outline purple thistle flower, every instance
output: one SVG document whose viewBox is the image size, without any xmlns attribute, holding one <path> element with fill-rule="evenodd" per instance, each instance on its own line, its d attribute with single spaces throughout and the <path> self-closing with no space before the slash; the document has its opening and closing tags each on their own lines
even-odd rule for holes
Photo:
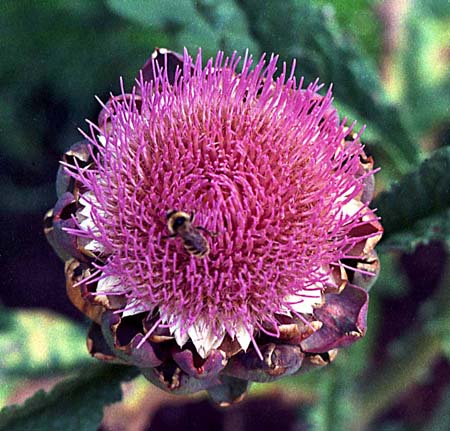
<svg viewBox="0 0 450 431">
<path fill-rule="evenodd" d="M 251 57 L 225 57 L 220 53 L 203 67 L 200 53 L 194 61 L 185 51 L 184 57 L 159 49 L 145 65 L 132 93 L 114 97 L 103 107 L 98 124 L 90 123 L 90 133 L 82 145 L 84 158 L 67 153 L 59 181 L 65 205 L 72 204 L 70 217 L 63 218 L 53 210 L 49 238 L 63 257 L 72 256 L 67 267 L 69 297 L 94 320 L 103 324 L 103 336 L 110 329 L 115 333 L 109 347 L 132 345 L 131 351 L 150 349 L 152 360 L 143 368 L 158 367 L 168 359 L 157 349 L 170 344 L 171 358 L 187 376 L 195 362 L 215 370 L 209 388 L 224 382 L 216 377 L 228 362 L 228 375 L 252 380 L 249 362 L 265 362 L 267 340 L 275 343 L 284 359 L 295 354 L 295 373 L 305 357 L 315 352 L 326 352 L 353 341 L 364 333 L 367 292 L 354 284 L 370 284 L 379 267 L 374 247 L 381 237 L 381 226 L 368 205 L 373 193 L 373 162 L 365 155 L 358 136 L 340 120 L 332 104 L 331 90 L 321 97 L 317 81 L 304 87 L 284 65 L 276 78 L 278 57 L 262 58 L 254 66 Z M 143 325 L 122 343 L 115 325 L 139 315 Z M 167 215 L 174 211 L 182 212 L 184 226 L 192 237 L 170 228 Z M 339 316 L 354 326 L 357 336 L 339 326 Z M 205 256 L 191 253 L 201 242 Z M 283 339 L 289 353 L 283 354 Z"/>
</svg>

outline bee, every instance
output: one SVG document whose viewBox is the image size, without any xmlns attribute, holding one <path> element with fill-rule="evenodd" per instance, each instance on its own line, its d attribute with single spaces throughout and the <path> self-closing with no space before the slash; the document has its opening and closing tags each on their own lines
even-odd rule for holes
<svg viewBox="0 0 450 431">
<path fill-rule="evenodd" d="M 170 210 L 167 214 L 167 227 L 171 235 L 164 237 L 167 238 L 173 238 L 178 236 L 182 239 L 185 250 L 190 254 L 198 258 L 202 258 L 208 255 L 210 248 L 207 240 L 203 234 L 202 231 L 207 233 L 212 236 L 216 236 L 217 234 L 208 230 L 201 226 L 193 226 L 195 215 L 194 211 L 190 214 L 182 211 Z"/>
</svg>

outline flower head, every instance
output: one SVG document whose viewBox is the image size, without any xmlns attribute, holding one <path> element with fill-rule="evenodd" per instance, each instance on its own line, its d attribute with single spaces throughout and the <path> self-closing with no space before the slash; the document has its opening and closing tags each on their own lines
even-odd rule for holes
<svg viewBox="0 0 450 431">
<path fill-rule="evenodd" d="M 104 328 L 102 333 L 112 350 L 127 346 L 111 356 L 130 359 L 144 368 L 158 367 L 149 378 L 166 374 L 170 363 L 179 370 L 178 385 L 184 374 L 208 383 L 194 388 L 221 388 L 225 383 L 221 375 L 248 380 L 262 380 L 298 371 L 305 358 L 310 359 L 353 341 L 364 333 L 367 293 L 355 284 L 366 284 L 379 267 L 374 248 L 381 235 L 381 227 L 368 205 L 373 193 L 373 161 L 365 155 L 358 136 L 340 120 L 332 104 L 331 91 L 320 97 L 318 82 L 304 86 L 285 65 L 277 77 L 277 56 L 254 63 L 251 58 L 225 57 L 220 53 L 203 67 L 200 54 L 194 59 L 158 49 L 144 66 L 132 93 L 111 98 L 103 108 L 97 124 L 91 124 L 91 132 L 72 153 L 68 152 L 59 175 L 60 211 L 57 206 L 49 215 L 48 237 L 64 258 L 73 257 L 67 264 L 68 291 L 74 303 Z M 118 330 L 126 322 L 135 329 L 128 336 Z M 267 366 L 262 378 L 257 372 Z M 151 357 L 145 366 L 146 351 Z"/>
</svg>

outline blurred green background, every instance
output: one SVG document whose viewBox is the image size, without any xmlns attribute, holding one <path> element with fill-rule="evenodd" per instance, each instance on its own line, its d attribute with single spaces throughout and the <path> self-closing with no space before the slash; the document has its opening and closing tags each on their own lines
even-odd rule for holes
<svg viewBox="0 0 450 431">
<path fill-rule="evenodd" d="M 100 107 L 93 96 L 105 100 L 119 90 L 119 76 L 130 90 L 137 72 L 156 46 L 181 51 L 186 46 L 192 54 L 201 46 L 205 59 L 219 50 L 249 52 L 258 57 L 262 52 L 277 53 L 284 62 L 297 58 L 297 74 L 311 81 L 319 77 L 326 87 L 333 83 L 335 102 L 341 113 L 367 127 L 364 135 L 368 151 L 383 169 L 377 176 L 379 191 L 392 189 L 375 201 L 387 232 L 380 246 L 383 272 L 371 293 L 368 336 L 352 348 L 342 352 L 329 369 L 267 385 L 255 385 L 248 403 L 228 412 L 213 410 L 201 396 L 188 399 L 170 397 L 140 379 L 125 386 L 124 402 L 108 409 L 101 429 L 119 430 L 162 429 L 180 429 L 179 415 L 192 424 L 191 430 L 226 429 L 226 423 L 238 423 L 234 429 L 350 430 L 413 431 L 450 429 L 449 292 L 448 246 L 450 237 L 450 108 L 450 3 L 446 0 L 398 1 L 345 0 L 341 1 L 265 0 L 83 0 L 4 1 L 0 3 L 0 266 L 0 406 L 23 401 L 39 388 L 49 389 L 64 377 L 76 376 L 80 370 L 95 368 L 84 347 L 85 322 L 65 297 L 63 267 L 44 239 L 41 223 L 43 213 L 55 203 L 54 181 L 59 159 L 65 149 L 81 138 L 77 128 L 86 129 L 85 118 L 95 119 Z M 119 383 L 125 377 L 117 374 L 106 387 L 97 375 L 93 380 L 74 378 L 72 386 L 59 388 L 50 400 L 42 394 L 21 410 L 0 412 L 0 429 L 97 429 L 104 405 L 120 399 Z M 48 425 L 61 411 L 48 412 L 50 404 L 67 398 L 63 410 L 68 423 Z M 89 401 L 91 410 L 83 410 Z"/>
</svg>

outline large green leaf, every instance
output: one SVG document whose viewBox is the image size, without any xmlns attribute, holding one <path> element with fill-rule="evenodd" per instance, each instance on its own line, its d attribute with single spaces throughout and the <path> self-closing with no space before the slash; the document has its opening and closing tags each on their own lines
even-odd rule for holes
<svg viewBox="0 0 450 431">
<path fill-rule="evenodd" d="M 17 431 L 96 431 L 102 419 L 104 406 L 121 400 L 121 392 L 120 383 L 125 380 L 136 376 L 137 370 L 129 367 L 106 365 L 91 366 L 75 377 L 57 384 L 48 394 L 41 390 L 20 406 L 13 406 L 7 407 L 0 411 L 0 430 Z"/>
<path fill-rule="evenodd" d="M 368 61 L 349 39 L 340 31 L 330 7 L 319 8 L 304 0 L 288 0 L 281 2 L 269 0 L 241 0 L 240 2 L 248 17 L 252 32 L 264 51 L 279 53 L 283 59 L 289 62 L 295 57 L 298 61 L 298 72 L 311 81 L 318 77 L 326 84 L 333 83 L 336 98 L 360 115 L 369 128 L 374 128 L 381 139 L 373 149 L 383 157 L 396 174 L 408 172 L 420 162 L 419 148 L 403 124 L 398 109 L 386 99 L 375 65 Z"/>
<path fill-rule="evenodd" d="M 405 249 L 413 249 L 417 244 L 434 239 L 441 239 L 450 244 L 450 148 L 446 147 L 437 151 L 415 171 L 405 176 L 388 191 L 380 194 L 374 202 L 374 207 L 378 207 L 378 213 L 382 218 L 382 223 L 385 229 L 385 233 L 382 243 L 383 247 Z"/>
<path fill-rule="evenodd" d="M 372 58 L 377 59 L 381 53 L 382 43 L 381 33 L 382 29 L 382 24 L 378 18 L 379 13 L 377 7 L 381 1 L 379 0 L 315 0 L 315 4 L 326 5 L 332 4 L 335 9 L 336 17 L 341 27 L 351 31 L 353 36 L 358 40 Z"/>
<path fill-rule="evenodd" d="M 247 49 L 256 54 L 260 51 L 249 33 L 247 23 L 243 14 L 233 0 L 186 0 L 181 2 L 177 0 L 138 0 L 134 1 L 114 0 L 108 0 L 107 3 L 111 10 L 133 21 L 148 27 L 170 33 L 174 36 L 173 45 L 167 48 L 180 51 L 185 47 L 192 51 L 200 47 L 207 56 L 213 56 L 220 49 L 230 52 L 235 50 L 241 52 Z"/>
<path fill-rule="evenodd" d="M 92 361 L 87 351 L 85 342 L 86 336 L 84 329 L 64 318 L 48 311 L 30 310 L 21 310 L 13 312 L 2 310 L 1 313 L 8 316 L 8 320 L 3 320 L 4 324 L 0 328 L 0 366 L 4 379 L 7 375 L 14 376 L 39 376 L 70 371 L 79 366 Z"/>
<path fill-rule="evenodd" d="M 408 252 L 412 252 L 419 244 L 427 244 L 432 241 L 439 240 L 445 241 L 448 244 L 450 244 L 450 209 L 431 216 L 423 218 L 412 224 L 407 226 L 399 232 L 393 233 L 387 233 L 385 238 L 380 245 L 380 250 L 402 250 Z"/>
<path fill-rule="evenodd" d="M 75 7 L 74 3 L 66 0 L 56 0 L 45 2 L 36 2 L 3 0 L 0 6 L 0 42 L 3 51 L 0 60 L 1 96 L 5 103 L 0 104 L 0 112 L 6 121 L 2 122 L 3 132 L 0 138 L 0 146 L 8 157 L 20 159 L 33 171 L 45 163 L 44 151 L 49 151 L 49 147 L 57 148 L 56 143 L 47 141 L 44 134 L 54 130 L 65 116 L 70 116 L 69 127 L 72 132 L 71 137 L 78 139 L 77 125 L 81 126 L 87 114 L 100 110 L 94 99 L 94 94 L 107 95 L 110 90 L 118 91 L 120 74 L 132 80 L 137 70 L 144 62 L 155 44 L 166 42 L 159 32 L 144 32 L 141 27 L 128 23 L 109 12 L 99 0 L 89 2 L 89 7 Z M 47 110 L 54 108 L 53 117 L 46 118 Z M 60 143 L 59 150 L 67 148 L 68 142 Z"/>
<path fill-rule="evenodd" d="M 95 119 L 101 106 L 94 99 L 95 94 L 106 100 L 110 91 L 117 93 L 119 89 L 119 76 L 123 76 L 129 89 L 137 72 L 155 46 L 169 46 L 171 38 L 156 30 L 151 32 L 110 12 L 100 0 L 85 2 L 75 2 L 68 0 L 53 0 L 36 2 L 25 0 L 1 0 L 0 5 L 0 44 L 2 48 L 0 58 L 0 116 L 1 120 L 0 149 L 2 156 L 0 175 L 0 195 L 8 197 L 0 212 L 42 212 L 49 208 L 54 198 L 54 176 L 57 168 L 56 159 L 70 144 L 81 139 L 76 127 L 85 127 L 85 118 Z"/>
<path fill-rule="evenodd" d="M 408 128 L 421 137 L 432 129 L 448 123 L 448 109 L 450 105 L 450 62 L 448 56 L 441 54 L 450 48 L 450 7 L 446 1 L 447 15 L 433 16 L 432 12 L 434 6 L 438 11 L 442 0 L 437 1 L 430 1 L 424 4 L 419 3 L 410 9 L 410 14 L 407 21 L 407 30 L 405 34 L 407 41 L 400 53 L 402 61 L 401 66 L 397 72 L 402 90 L 400 99 L 404 108 L 404 116 L 408 123 Z"/>
</svg>

